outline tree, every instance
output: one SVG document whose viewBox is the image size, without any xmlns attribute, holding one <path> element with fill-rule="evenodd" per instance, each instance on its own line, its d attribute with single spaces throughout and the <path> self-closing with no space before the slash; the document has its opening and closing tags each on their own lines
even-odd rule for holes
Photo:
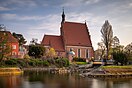
<svg viewBox="0 0 132 88">
<path fill-rule="evenodd" d="M 104 42 L 99 42 L 98 44 L 98 48 L 100 56 L 101 60 L 105 52 L 105 47 L 103 43 Z"/>
<path fill-rule="evenodd" d="M 116 36 L 114 36 L 112 42 L 112 48 L 115 48 L 119 46 L 120 44 L 119 38 Z"/>
<path fill-rule="evenodd" d="M 5 56 L 11 52 L 10 46 L 8 44 L 7 40 L 8 36 L 6 32 L 0 32 L 0 62 L 3 60 L 4 56 Z"/>
<path fill-rule="evenodd" d="M 128 60 L 131 61 L 132 61 L 132 43 L 128 44 L 124 49 L 124 50 L 127 55 Z"/>
<path fill-rule="evenodd" d="M 113 59 L 115 60 L 115 64 L 118 65 L 118 63 L 121 63 L 121 65 L 126 65 L 128 60 L 127 61 L 127 57 L 125 53 L 121 52 L 113 52 Z"/>
<path fill-rule="evenodd" d="M 12 34 L 17 40 L 18 38 L 19 46 L 25 45 L 24 44 L 28 41 L 25 41 L 25 39 L 22 34 L 18 34 L 14 33 Z"/>
<path fill-rule="evenodd" d="M 102 36 L 102 40 L 105 46 L 106 50 L 106 59 L 108 59 L 109 53 L 110 50 L 113 37 L 113 34 L 112 27 L 108 21 L 109 20 L 106 20 L 102 27 L 101 32 Z"/>
<path fill-rule="evenodd" d="M 55 50 L 53 49 L 55 48 L 50 48 L 48 52 L 47 51 L 47 56 L 51 57 L 51 58 L 55 56 L 56 54 Z"/>
<path fill-rule="evenodd" d="M 130 54 L 128 55 L 132 54 L 132 43 L 128 44 L 125 48 L 126 53 Z"/>
<path fill-rule="evenodd" d="M 37 45 L 38 43 L 37 44 L 38 40 L 39 39 L 33 38 L 32 38 L 31 42 L 30 40 L 31 45 Z"/>
<path fill-rule="evenodd" d="M 29 56 L 32 56 L 36 58 L 39 58 L 45 54 L 45 48 L 43 46 L 39 45 L 30 45 L 29 48 L 29 53 L 28 51 Z"/>
</svg>

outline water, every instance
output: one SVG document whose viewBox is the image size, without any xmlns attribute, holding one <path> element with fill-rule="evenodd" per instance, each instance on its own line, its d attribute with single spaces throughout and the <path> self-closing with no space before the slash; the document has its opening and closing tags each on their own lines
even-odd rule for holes
<svg viewBox="0 0 132 88">
<path fill-rule="evenodd" d="M 85 78 L 80 77 L 76 74 L 51 74 L 47 72 L 43 72 L 27 71 L 29 72 L 24 72 L 24 74 L 23 75 L 13 76 L 0 76 L 0 88 L 132 88 L 132 79 L 102 79 Z"/>
</svg>

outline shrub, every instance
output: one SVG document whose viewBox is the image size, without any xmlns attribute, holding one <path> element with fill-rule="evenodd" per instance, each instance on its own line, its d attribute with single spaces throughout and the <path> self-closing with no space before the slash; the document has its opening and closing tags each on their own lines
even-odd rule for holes
<svg viewBox="0 0 132 88">
<path fill-rule="evenodd" d="M 66 58 L 58 58 L 58 60 L 57 58 L 55 62 L 58 64 L 59 67 L 65 67 L 69 66 L 69 60 Z"/>
<path fill-rule="evenodd" d="M 87 61 L 83 58 L 74 57 L 73 60 L 73 61 L 80 62 L 85 62 Z"/>
<path fill-rule="evenodd" d="M 49 66 L 49 62 L 46 60 L 44 61 L 43 62 L 43 66 Z"/>
<path fill-rule="evenodd" d="M 25 56 L 24 54 L 24 59 L 30 59 L 30 57 L 27 53 Z"/>
<path fill-rule="evenodd" d="M 18 59 L 17 62 L 17 64 L 21 67 L 25 67 L 26 66 L 26 62 L 22 59 Z"/>
<path fill-rule="evenodd" d="M 17 65 L 17 60 L 15 59 L 9 59 L 11 60 L 6 60 L 5 63 L 7 65 Z"/>
<path fill-rule="evenodd" d="M 35 61 L 31 60 L 27 63 L 31 66 L 36 66 L 36 65 Z"/>
<path fill-rule="evenodd" d="M 53 58 L 49 59 L 51 58 L 47 59 L 47 61 L 51 64 L 55 64 L 55 59 L 51 59 Z"/>
</svg>

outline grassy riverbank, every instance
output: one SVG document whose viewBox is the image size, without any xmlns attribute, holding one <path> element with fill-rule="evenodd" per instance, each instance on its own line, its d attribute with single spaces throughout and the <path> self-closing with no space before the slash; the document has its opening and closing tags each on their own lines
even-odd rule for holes
<svg viewBox="0 0 132 88">
<path fill-rule="evenodd" d="M 93 70 L 89 73 L 81 74 L 84 78 L 85 77 L 87 76 L 87 77 L 102 78 L 132 78 L 132 66 L 130 65 L 128 66 L 102 66 Z"/>
<path fill-rule="evenodd" d="M 6 67 L 2 68 L 1 66 L 0 71 L 0 75 L 17 75 L 23 73 L 23 71 L 18 67 Z"/>
<path fill-rule="evenodd" d="M 106 74 L 132 74 L 132 66 L 131 65 L 129 66 L 103 66 L 101 67 L 104 71 Z"/>
<path fill-rule="evenodd" d="M 112 69 L 117 68 L 121 69 L 119 68 L 126 69 L 132 69 L 132 65 L 127 65 L 129 66 L 101 66 L 101 68 L 107 69 L 112 68 L 110 69 L 114 68 Z"/>
</svg>

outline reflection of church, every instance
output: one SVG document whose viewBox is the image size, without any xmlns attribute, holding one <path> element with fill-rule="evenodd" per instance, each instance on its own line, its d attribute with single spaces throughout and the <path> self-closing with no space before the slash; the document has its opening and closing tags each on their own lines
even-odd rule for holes
<svg viewBox="0 0 132 88">
<path fill-rule="evenodd" d="M 75 57 L 86 58 L 90 58 L 94 56 L 94 53 L 91 40 L 88 28 L 86 22 L 84 23 L 71 22 L 65 21 L 65 14 L 63 10 L 62 16 L 62 20 L 60 30 L 60 36 L 54 35 L 44 35 L 43 39 L 41 44 L 47 48 L 47 49 L 51 47 L 54 48 L 58 56 L 65 57 L 67 57 L 67 53 L 72 49 L 75 53 Z"/>
</svg>

